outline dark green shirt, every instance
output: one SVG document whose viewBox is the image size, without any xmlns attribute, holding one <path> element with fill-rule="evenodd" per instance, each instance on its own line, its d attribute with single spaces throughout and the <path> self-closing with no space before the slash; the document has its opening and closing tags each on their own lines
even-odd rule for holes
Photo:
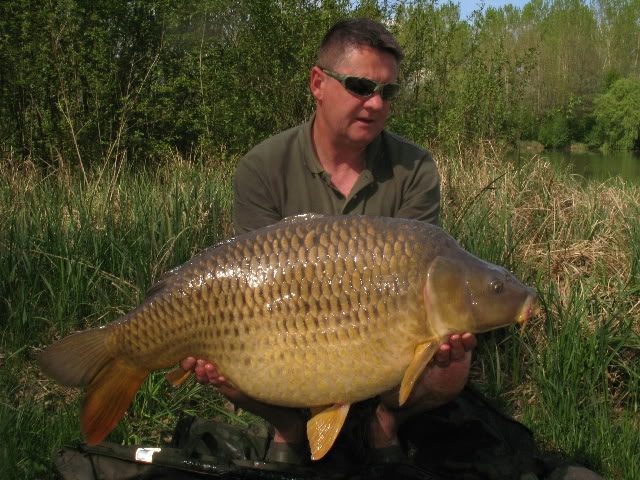
<svg viewBox="0 0 640 480">
<path fill-rule="evenodd" d="M 274 223 L 289 216 L 305 213 L 317 213 L 330 215 L 347 214 L 377 215 L 415 219 L 438 224 L 440 199 L 439 178 L 436 166 L 430 154 L 422 148 L 384 129 L 367 148 L 365 166 L 348 197 L 344 197 L 332 184 L 330 176 L 322 167 L 315 154 L 311 139 L 312 120 L 271 137 L 255 147 L 240 160 L 234 179 L 234 225 L 236 234 L 248 232 Z"/>
</svg>

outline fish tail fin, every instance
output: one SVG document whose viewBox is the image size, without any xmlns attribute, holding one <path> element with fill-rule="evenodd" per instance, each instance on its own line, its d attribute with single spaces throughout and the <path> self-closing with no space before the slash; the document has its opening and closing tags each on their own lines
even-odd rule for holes
<svg viewBox="0 0 640 480">
<path fill-rule="evenodd" d="M 45 349 L 38 357 L 38 363 L 43 373 L 63 386 L 72 387 L 86 387 L 112 357 L 107 346 L 109 328 L 102 329 L 92 329 L 70 335 L 56 342 Z"/>
<path fill-rule="evenodd" d="M 84 437 L 89 444 L 99 443 L 113 429 L 125 412 L 143 381 L 150 372 L 131 365 L 121 359 L 115 358 L 108 348 L 109 328 L 88 330 L 68 336 L 46 348 L 38 357 L 38 363 L 44 374 L 52 378 L 62 385 L 72 387 L 88 387 L 82 403 L 81 424 Z"/>
<path fill-rule="evenodd" d="M 102 441 L 115 426 L 124 415 L 140 386 L 150 372 L 144 369 L 136 368 L 121 360 L 113 359 L 104 366 L 89 385 L 83 400 L 81 415 L 81 426 L 84 438 L 90 444 L 96 444 Z"/>
</svg>

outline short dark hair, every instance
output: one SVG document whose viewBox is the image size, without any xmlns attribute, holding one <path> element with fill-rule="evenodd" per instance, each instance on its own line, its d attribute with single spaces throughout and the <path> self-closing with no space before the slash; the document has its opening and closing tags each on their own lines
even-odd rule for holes
<svg viewBox="0 0 640 480">
<path fill-rule="evenodd" d="M 353 18 L 338 22 L 326 33 L 319 48 L 317 64 L 325 68 L 332 68 L 342 60 L 344 54 L 352 47 L 369 47 L 392 55 L 399 64 L 404 56 L 402 49 L 393 36 L 382 24 L 367 18 Z"/>
</svg>

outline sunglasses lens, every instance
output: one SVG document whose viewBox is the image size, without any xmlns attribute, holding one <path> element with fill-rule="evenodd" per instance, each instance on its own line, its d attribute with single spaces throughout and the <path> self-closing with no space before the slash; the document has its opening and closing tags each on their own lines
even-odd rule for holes
<svg viewBox="0 0 640 480">
<path fill-rule="evenodd" d="M 370 96 L 374 93 L 375 89 L 375 83 L 365 78 L 353 77 L 347 77 L 345 80 L 345 87 L 350 91 L 356 95 L 364 97 Z"/>
<path fill-rule="evenodd" d="M 388 101 L 391 100 L 396 97 L 400 90 L 400 86 L 397 84 L 388 84 L 382 89 L 381 94 L 381 96 L 384 101 Z"/>
</svg>

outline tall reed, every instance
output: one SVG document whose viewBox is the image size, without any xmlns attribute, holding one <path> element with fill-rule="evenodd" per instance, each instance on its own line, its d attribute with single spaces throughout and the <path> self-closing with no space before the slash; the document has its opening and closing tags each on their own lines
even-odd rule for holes
<svg viewBox="0 0 640 480">
<path fill-rule="evenodd" d="M 22 165 L 4 164 L 0 182 L 0 313 L 2 320 L 2 339 L 0 343 L 0 423 L 3 440 L 0 449 L 1 478 L 33 478 L 35 471 L 51 477 L 51 453 L 53 448 L 78 440 L 78 391 L 58 387 L 41 376 L 35 367 L 34 358 L 40 348 L 74 330 L 98 326 L 114 320 L 140 302 L 145 292 L 164 272 L 190 258 L 194 253 L 228 236 L 230 223 L 230 187 L 235 161 L 190 161 L 171 157 L 165 164 L 141 170 L 123 163 L 96 168 L 85 177 L 61 170 L 45 171 Z M 110 437 L 112 441 L 159 443 L 170 433 L 180 412 L 207 412 L 208 416 L 226 416 L 240 422 L 247 421 L 229 414 L 221 400 L 208 392 L 203 395 L 197 385 L 175 391 L 166 387 L 160 374 L 155 374 L 145 383 L 128 415 L 129 421 L 121 424 Z"/>
<path fill-rule="evenodd" d="M 532 324 L 524 335 L 501 331 L 482 336 L 473 377 L 489 395 L 500 401 L 515 416 L 533 429 L 540 443 L 547 449 L 590 466 L 611 478 L 640 478 L 640 458 L 632 453 L 640 451 L 640 296 L 638 268 L 640 209 L 640 187 L 615 179 L 600 183 L 584 183 L 535 156 L 523 166 L 502 161 L 503 155 L 486 144 L 486 150 L 437 159 L 443 175 L 444 225 L 471 251 L 484 258 L 509 267 L 530 283 L 537 286 L 544 308 L 541 318 Z"/>
</svg>

